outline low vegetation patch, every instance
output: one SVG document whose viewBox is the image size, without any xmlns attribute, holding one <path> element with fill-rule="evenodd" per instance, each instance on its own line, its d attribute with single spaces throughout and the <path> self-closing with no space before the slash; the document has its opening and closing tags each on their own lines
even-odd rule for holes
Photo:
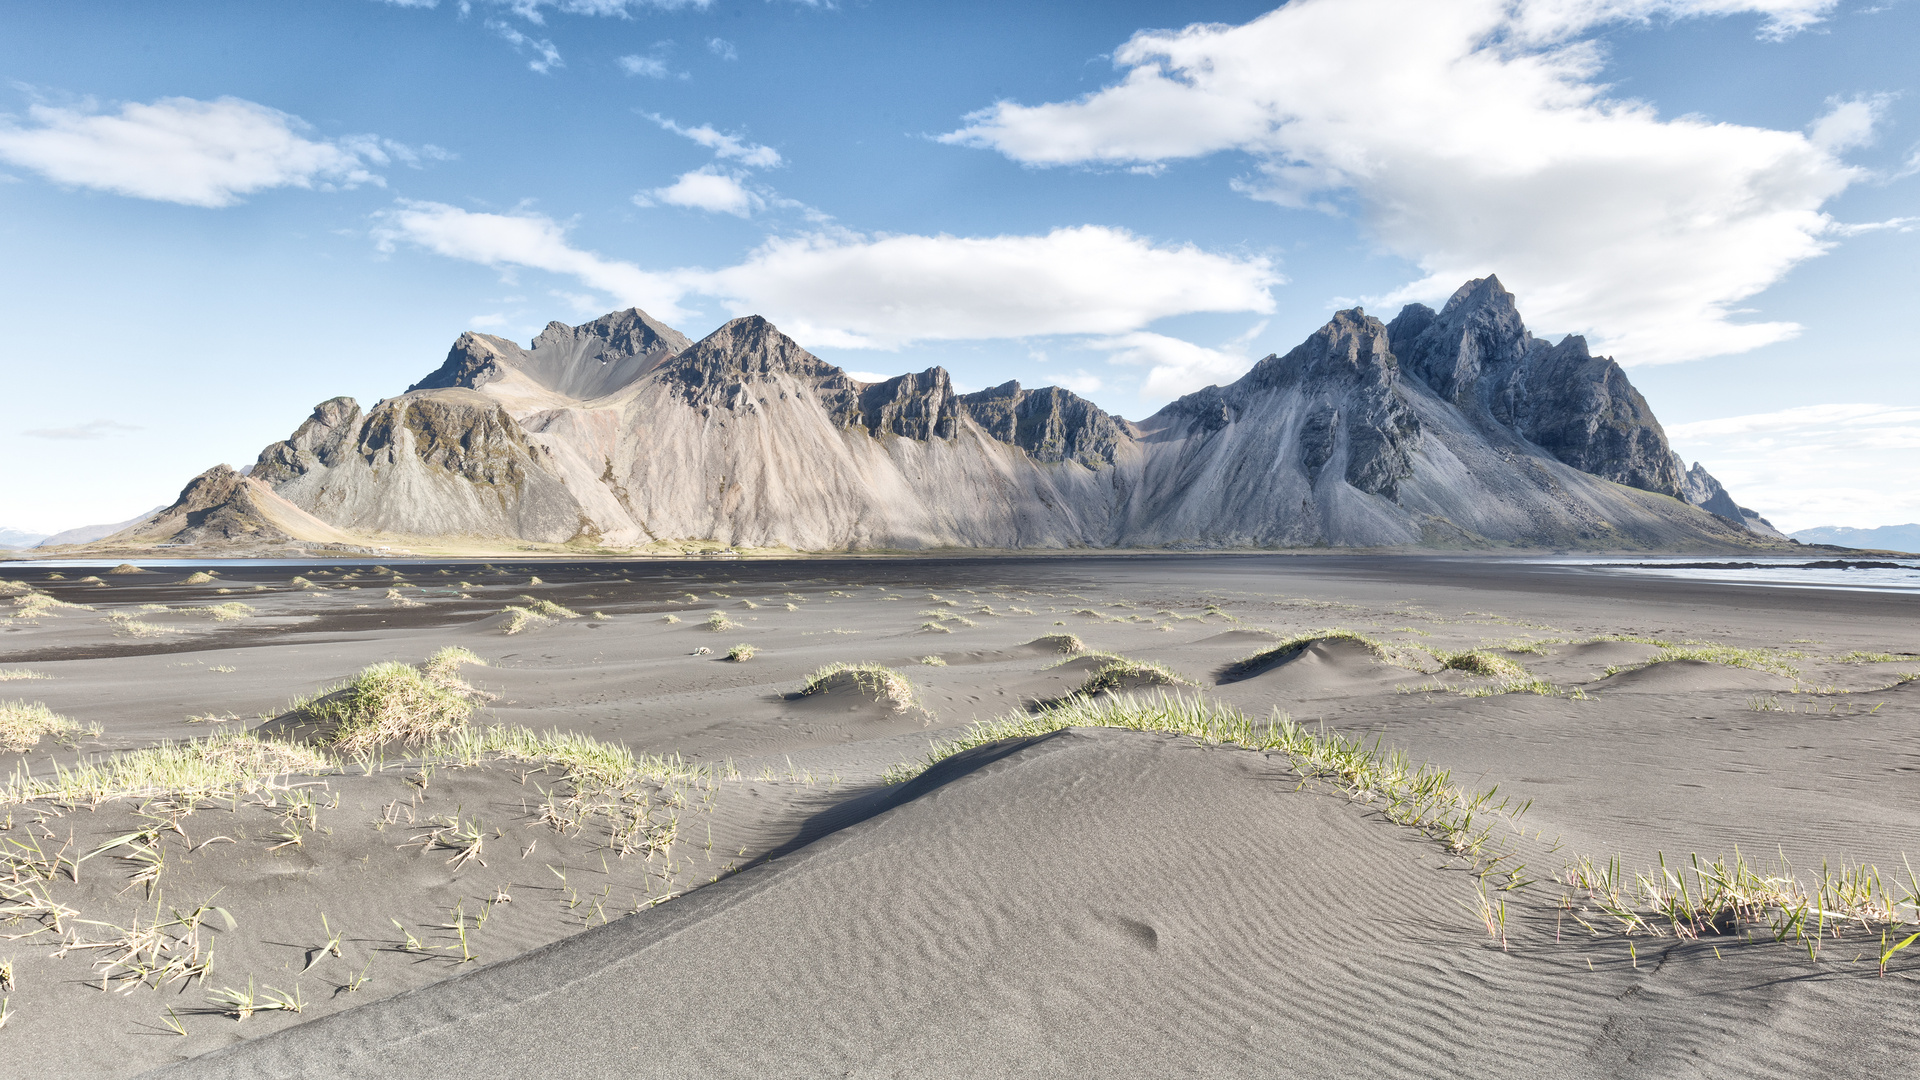
<svg viewBox="0 0 1920 1080">
<path fill-rule="evenodd" d="M 295 705 L 288 712 L 320 727 L 319 744 L 350 753 L 369 752 L 378 747 L 396 743 L 416 745 L 466 725 L 482 695 L 457 675 L 463 665 L 485 663 L 463 648 L 442 649 L 418 668 L 401 662 L 383 662 L 364 669 L 351 680 Z"/>
<path fill-rule="evenodd" d="M 181 798 L 227 798 L 253 793 L 289 774 L 315 775 L 335 771 L 333 760 L 316 748 L 262 738 L 236 731 L 183 742 L 163 742 L 157 746 L 85 760 L 69 768 L 55 764 L 50 775 L 33 776 L 22 770 L 0 794 L 0 801 L 17 803 L 45 799 L 74 804 L 95 804 L 110 799 L 170 796 Z"/>
<path fill-rule="evenodd" d="M 724 613 L 720 611 L 713 611 L 706 621 L 705 626 L 709 631 L 718 632 L 723 632 L 736 629 L 737 625 Z"/>
<path fill-rule="evenodd" d="M 177 609 L 178 613 L 206 617 L 218 622 L 236 621 L 250 617 L 257 612 L 255 608 L 245 603 L 234 601 L 213 605 L 189 607 Z"/>
<path fill-rule="evenodd" d="M 941 667 L 948 666 L 947 661 L 942 657 L 936 654 L 930 654 L 919 658 L 918 663 L 923 665 Z"/>
<path fill-rule="evenodd" d="M 50 678 L 42 673 L 26 669 L 0 669 L 0 682 L 35 680 L 40 680 Z"/>
<path fill-rule="evenodd" d="M 1609 676 L 1666 662 L 1688 660 L 1762 671 L 1790 678 L 1799 678 L 1799 669 L 1786 661 L 1790 658 L 1802 658 L 1804 653 L 1729 646 L 1703 642 L 1686 642 L 1677 644 L 1647 639 L 1638 643 L 1657 645 L 1661 650 L 1642 664 L 1609 665 L 1602 676 Z"/>
<path fill-rule="evenodd" d="M 757 651 L 754 645 L 742 643 L 731 648 L 727 654 L 726 659 L 733 662 L 744 662 L 753 658 Z"/>
<path fill-rule="evenodd" d="M 210 583 L 214 580 L 216 575 L 212 572 L 196 571 L 182 580 L 181 584 L 193 585 Z"/>
<path fill-rule="evenodd" d="M 1231 663 L 1221 673 L 1223 678 L 1230 680 L 1248 677 L 1289 659 L 1318 643 L 1342 641 L 1362 646 L 1381 662 L 1428 673 L 1434 668 L 1427 652 L 1385 642 L 1344 628 L 1311 631 L 1280 640 L 1266 649 Z"/>
<path fill-rule="evenodd" d="M 890 769 L 885 778 L 888 783 L 905 782 L 948 757 L 979 746 L 1010 739 L 1031 738 L 1075 727 L 1112 728 L 1183 735 L 1204 742 L 1286 754 L 1295 770 L 1310 779 L 1330 780 L 1352 799 L 1365 802 L 1392 821 L 1437 839 L 1452 853 L 1477 858 L 1488 847 L 1492 819 L 1516 820 L 1527 808 L 1496 800 L 1497 790 L 1474 791 L 1452 783 L 1450 772 L 1424 764 L 1415 766 L 1403 755 L 1335 732 L 1307 730 L 1276 709 L 1266 721 L 1256 721 L 1232 706 L 1197 698 L 1121 695 L 1102 699 L 1071 698 L 1032 714 L 1019 714 L 976 723 L 953 741 L 938 743 L 923 761 Z"/>
<path fill-rule="evenodd" d="M 1159 662 L 1116 657 L 1092 673 L 1077 692 L 1089 696 L 1106 691 L 1134 690 L 1150 687 L 1192 685 L 1190 681 Z"/>
<path fill-rule="evenodd" d="M 1087 647 L 1081 639 L 1072 634 L 1055 634 L 1044 636 L 1025 643 L 1027 647 L 1039 648 L 1063 654 L 1075 654 L 1087 651 Z"/>
<path fill-rule="evenodd" d="M 149 571 L 132 564 L 124 562 L 105 572 L 108 574 L 115 575 L 137 574 L 148 573 Z"/>
<path fill-rule="evenodd" d="M 52 711 L 41 702 L 7 701 L 0 703 L 0 751 L 19 753 L 31 750 L 39 744 L 43 737 L 68 735 L 80 732 L 80 725 Z"/>
<path fill-rule="evenodd" d="M 898 671 L 877 663 L 834 663 L 822 667 L 810 674 L 798 692 L 802 696 L 821 694 L 852 687 L 862 694 L 897 711 L 901 711 L 916 705 L 915 690 L 910 680 Z"/>
</svg>

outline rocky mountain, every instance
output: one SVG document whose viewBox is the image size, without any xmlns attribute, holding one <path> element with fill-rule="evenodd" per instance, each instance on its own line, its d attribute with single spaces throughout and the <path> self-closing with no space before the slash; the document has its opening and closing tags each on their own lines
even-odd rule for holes
<svg viewBox="0 0 1920 1080">
<path fill-rule="evenodd" d="M 323 402 L 289 439 L 266 448 L 246 478 L 221 468 L 197 478 L 179 502 L 111 540 L 211 541 L 241 536 L 361 542 L 492 541 L 630 549 L 697 542 L 804 550 L 1160 546 L 1741 547 L 1777 537 L 1755 516 L 1716 514 L 1733 503 L 1702 469 L 1684 470 L 1647 405 L 1613 359 L 1592 356 L 1580 337 L 1549 344 L 1527 332 L 1511 296 L 1492 276 L 1465 284 L 1440 311 L 1411 304 L 1388 325 L 1358 309 L 1342 312 L 1286 356 L 1268 356 L 1232 385 L 1204 388 L 1133 424 L 1057 386 L 1031 391 L 1016 383 L 959 395 L 941 367 L 869 384 L 814 356 L 759 316 L 733 320 L 696 344 L 633 308 L 573 328 L 554 322 L 526 349 L 493 335 L 462 334 L 440 367 L 406 393 L 364 410 L 348 397 Z"/>
<path fill-rule="evenodd" d="M 1741 525 L 1753 534 L 1775 539 L 1788 538 L 1754 510 L 1737 505 L 1721 484 L 1697 462 L 1689 470 L 1678 453 L 1671 456 L 1675 469 L 1681 475 L 1682 485 L 1681 496 L 1691 503 L 1727 520 Z"/>
</svg>

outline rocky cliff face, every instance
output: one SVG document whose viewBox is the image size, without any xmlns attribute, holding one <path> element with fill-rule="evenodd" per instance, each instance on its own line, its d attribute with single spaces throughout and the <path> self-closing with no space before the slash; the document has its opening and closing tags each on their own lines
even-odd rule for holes
<svg viewBox="0 0 1920 1080">
<path fill-rule="evenodd" d="M 1785 535 L 1755 511 L 1737 505 L 1721 484 L 1697 461 L 1689 470 L 1684 461 L 1676 452 L 1672 458 L 1674 466 L 1683 478 L 1683 496 L 1689 503 L 1738 525 L 1757 535 L 1773 539 L 1786 539 Z"/>
<path fill-rule="evenodd" d="M 1240 380 L 1183 397 L 1133 425 L 1056 386 L 1028 391 L 1015 382 L 963 396 L 940 367 L 867 384 L 813 355 L 759 316 L 733 320 L 696 344 L 633 309 L 573 328 L 553 323 L 526 349 L 491 335 L 462 334 L 439 369 L 411 390 L 364 413 L 347 397 L 323 402 L 287 441 L 266 448 L 245 485 L 210 473 L 196 512 L 169 510 L 154 521 L 203 513 L 199 536 L 245 528 L 262 492 L 326 529 L 365 536 L 467 536 L 622 547 L 693 539 L 807 550 L 954 547 L 1377 545 L 1642 547 L 1747 546 L 1762 540 L 1750 517 L 1715 517 L 1725 492 L 1695 498 L 1700 483 L 1676 463 L 1656 420 L 1617 364 L 1572 337 L 1553 345 L 1532 337 L 1496 278 L 1467 283 L 1439 312 L 1413 304 L 1387 325 L 1357 309 L 1340 313 L 1295 350 L 1259 362 Z"/>
<path fill-rule="evenodd" d="M 1419 304 L 1410 305 L 1390 324 L 1391 347 L 1410 373 L 1477 423 L 1505 427 L 1581 471 L 1643 490 L 1679 497 L 1682 488 L 1665 435 L 1647 404 L 1612 358 L 1590 356 L 1585 340 L 1573 335 L 1554 345 L 1533 337 L 1523 324 L 1511 294 L 1492 276 L 1463 284 L 1439 313 Z"/>
</svg>

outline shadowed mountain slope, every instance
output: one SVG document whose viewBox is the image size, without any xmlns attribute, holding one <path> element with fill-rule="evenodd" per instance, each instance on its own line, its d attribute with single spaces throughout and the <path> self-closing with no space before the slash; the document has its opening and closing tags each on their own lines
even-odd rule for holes
<svg viewBox="0 0 1920 1080">
<path fill-rule="evenodd" d="M 266 448 L 251 475 L 328 527 L 364 536 L 482 539 L 624 547 L 692 541 L 805 550 L 1151 546 L 1745 547 L 1778 537 L 1755 516 L 1742 516 L 1704 469 L 1682 469 L 1646 403 L 1611 358 L 1591 356 L 1580 337 L 1550 345 L 1527 332 L 1511 296 L 1493 277 L 1466 283 L 1440 311 L 1411 304 L 1389 326 L 1357 309 L 1342 312 L 1286 356 L 1269 356 L 1233 384 L 1191 393 L 1134 425 L 1057 386 L 1028 391 L 1016 383 L 959 395 L 941 367 L 867 384 L 813 355 L 758 315 L 733 320 L 696 344 L 633 308 L 573 328 L 554 322 L 526 349 L 491 335 L 463 333 L 436 372 L 366 413 L 347 397 L 324 402 L 290 439 Z"/>
</svg>

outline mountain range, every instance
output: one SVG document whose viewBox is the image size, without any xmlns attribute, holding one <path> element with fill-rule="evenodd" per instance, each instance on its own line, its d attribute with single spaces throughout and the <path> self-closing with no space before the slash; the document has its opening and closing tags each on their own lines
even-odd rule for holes
<svg viewBox="0 0 1920 1080">
<path fill-rule="evenodd" d="M 331 398 L 244 471 L 221 465 L 193 479 L 174 503 L 104 540 L 103 545 L 489 544 L 680 551 L 682 544 L 812 551 L 961 548 L 1518 547 L 1681 549 L 1769 546 L 1786 542 L 1760 517 L 1738 506 L 1700 465 L 1687 468 L 1621 367 L 1573 335 L 1553 344 L 1528 332 L 1510 293 L 1492 276 L 1465 283 L 1439 311 L 1413 303 L 1386 324 L 1357 308 L 1340 312 L 1294 350 L 1263 359 L 1236 382 L 1186 395 L 1139 422 L 1122 419 L 1059 387 L 1028 389 L 1016 382 L 960 394 L 942 367 L 868 383 L 817 357 L 757 315 L 732 320 L 697 343 L 633 308 L 576 327 L 554 322 L 527 346 L 483 333 L 462 333 L 440 366 L 404 393 L 364 409 L 350 397 Z"/>
<path fill-rule="evenodd" d="M 1920 522 L 1869 528 L 1854 528 L 1835 526 L 1822 526 L 1793 532 L 1791 537 L 1804 543 L 1875 550 L 1920 553 Z"/>
</svg>

